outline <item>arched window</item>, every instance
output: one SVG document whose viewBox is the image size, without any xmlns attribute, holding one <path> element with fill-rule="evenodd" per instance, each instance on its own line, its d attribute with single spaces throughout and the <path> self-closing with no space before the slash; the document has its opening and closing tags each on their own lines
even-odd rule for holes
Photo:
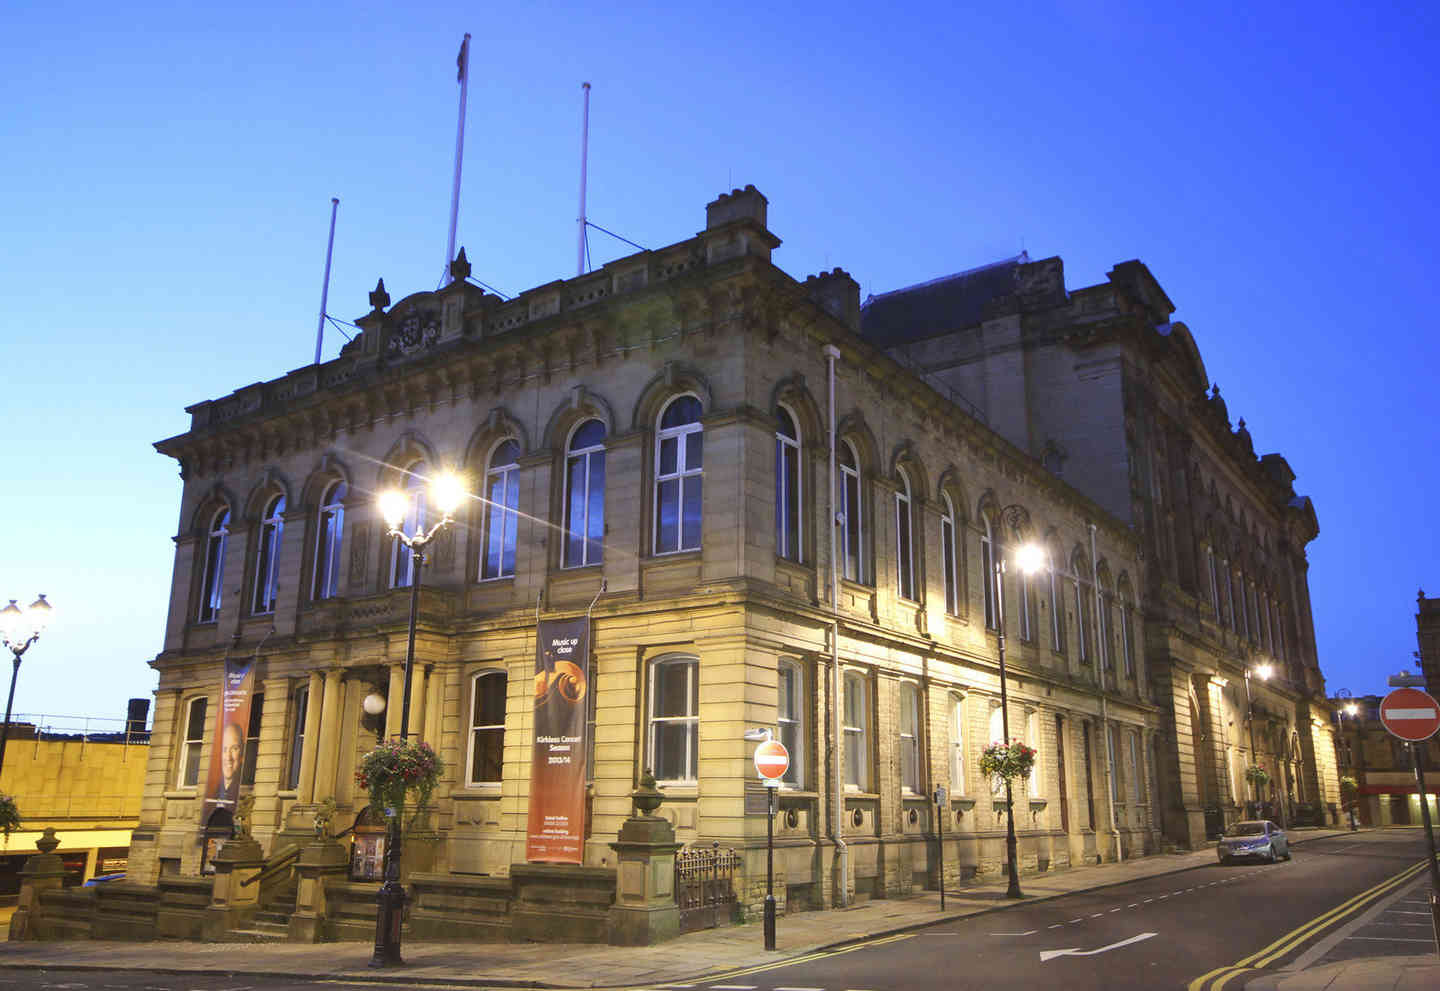
<svg viewBox="0 0 1440 991">
<path fill-rule="evenodd" d="M 1236 630 L 1236 616 L 1233 575 L 1227 559 L 1222 558 L 1220 564 L 1224 574 L 1225 582 L 1226 611 L 1229 626 L 1232 631 Z"/>
<path fill-rule="evenodd" d="M 700 420 L 702 410 L 700 402 L 694 395 L 676 397 L 668 404 L 661 416 L 656 451 L 654 548 L 656 555 L 699 549 L 701 542 L 703 487 L 703 430 Z"/>
<path fill-rule="evenodd" d="M 965 749 L 966 739 L 964 698 L 960 696 L 951 696 L 951 754 L 950 783 L 951 791 L 956 797 L 966 794 L 966 772 Z"/>
<path fill-rule="evenodd" d="M 466 777 L 466 786 L 499 785 L 503 777 L 503 755 L 507 692 L 507 674 L 499 670 L 487 670 L 476 674 L 472 680 L 470 716 L 470 741 Z"/>
<path fill-rule="evenodd" d="M 941 493 L 942 514 L 940 530 L 941 540 L 941 556 L 944 575 L 946 611 L 953 615 L 959 615 L 960 600 L 955 535 L 955 522 L 953 505 L 947 493 Z"/>
<path fill-rule="evenodd" d="M 1052 650 L 1063 651 L 1065 647 L 1064 630 L 1064 608 L 1056 564 L 1056 556 L 1053 551 L 1047 554 L 1047 575 L 1049 590 Z"/>
<path fill-rule="evenodd" d="M 981 562 L 984 579 L 984 598 L 985 622 L 987 629 L 994 630 L 998 629 L 998 618 L 996 596 L 996 567 L 995 546 L 992 521 L 989 513 L 982 513 L 983 530 L 981 537 Z"/>
<path fill-rule="evenodd" d="M 999 743 L 1008 743 L 1005 737 L 1004 711 L 998 704 L 991 708 L 989 718 L 989 740 L 990 744 Z M 1004 789 L 1004 779 L 997 775 L 990 782 L 992 794 L 1001 794 Z"/>
<path fill-rule="evenodd" d="M 344 502 L 347 492 L 345 481 L 335 481 L 327 487 L 323 496 L 318 523 L 314 565 L 313 598 L 318 601 L 334 597 L 338 592 L 338 583 L 343 532 Z"/>
<path fill-rule="evenodd" d="M 921 776 L 921 743 L 920 739 L 921 711 L 919 686 L 913 682 L 905 681 L 900 684 L 900 740 L 901 784 L 903 791 L 917 794 L 922 791 Z"/>
<path fill-rule="evenodd" d="M 1124 674 L 1128 678 L 1134 678 L 1136 673 L 1130 619 L 1130 604 L 1126 585 L 1123 580 L 1119 588 L 1119 627 Z"/>
<path fill-rule="evenodd" d="M 865 575 L 862 548 L 862 534 L 863 518 L 861 496 L 861 483 L 857 457 L 853 448 L 848 442 L 840 442 L 837 451 L 841 501 L 841 556 L 843 564 L 843 577 L 854 582 L 865 582 Z"/>
<path fill-rule="evenodd" d="M 1114 659 L 1111 638 L 1113 627 L 1113 597 L 1107 584 L 1107 579 L 1103 571 L 1098 589 L 1099 601 L 1096 623 L 1097 641 L 1101 664 L 1106 671 L 1114 671 Z"/>
<path fill-rule="evenodd" d="M 481 569 L 480 578 L 485 580 L 514 576 L 518 517 L 518 467 L 519 445 L 513 440 L 506 440 L 497 446 L 491 456 L 486 475 Z"/>
<path fill-rule="evenodd" d="M 1078 659 L 1081 664 L 1089 664 L 1091 660 L 1089 638 L 1091 625 L 1090 616 L 1093 587 L 1084 576 L 1088 574 L 1088 565 L 1078 553 L 1071 559 L 1073 600 L 1077 627 Z"/>
<path fill-rule="evenodd" d="M 778 425 L 775 436 L 775 515 L 778 556 L 797 562 L 802 561 L 801 534 L 802 536 L 800 457 L 801 450 L 798 431 L 792 416 L 783 406 L 776 410 Z"/>
<path fill-rule="evenodd" d="M 1222 614 L 1215 555 L 1212 547 L 1206 546 L 1206 556 L 1211 600 L 1213 608 L 1214 617 L 1217 624 L 1222 622 Z"/>
<path fill-rule="evenodd" d="M 290 756 L 286 781 L 286 788 L 291 791 L 298 789 L 299 785 L 304 743 L 304 733 L 307 715 L 309 691 L 308 685 L 303 685 L 294 692 L 292 711 Z"/>
<path fill-rule="evenodd" d="M 410 465 L 406 471 L 404 484 L 409 501 L 409 509 L 401 525 L 402 530 L 409 535 L 425 527 L 427 519 L 426 490 L 427 467 L 422 460 Z M 391 588 L 410 587 L 414 576 L 412 551 L 397 537 L 392 539 Z"/>
<path fill-rule="evenodd" d="M 229 533 L 230 513 L 229 508 L 221 508 L 212 518 L 207 538 L 198 622 L 215 622 L 221 610 L 223 591 L 223 576 L 224 562 Z"/>
<path fill-rule="evenodd" d="M 1037 712 L 1031 711 L 1026 714 L 1026 740 L 1029 746 L 1036 751 L 1036 759 L 1028 780 L 1028 791 L 1031 798 L 1039 797 L 1041 793 L 1041 782 L 1042 774 L 1040 756 L 1045 752 L 1045 748 L 1041 746 L 1039 716 Z"/>
<path fill-rule="evenodd" d="M 649 731 L 648 748 L 649 763 L 657 780 L 673 782 L 694 782 L 697 776 L 698 758 L 698 663 L 695 657 L 681 656 L 661 659 L 653 664 L 651 670 Z"/>
<path fill-rule="evenodd" d="M 868 733 L 869 727 L 869 681 L 862 672 L 850 671 L 845 673 L 842 732 L 844 739 L 844 776 L 846 790 L 868 792 L 870 788 L 870 774 Z"/>
<path fill-rule="evenodd" d="M 574 431 L 569 443 L 566 462 L 565 524 L 564 567 L 578 567 L 597 564 L 603 561 L 605 476 L 605 425 L 599 420 L 592 419 L 584 422 Z"/>
<path fill-rule="evenodd" d="M 1022 568 L 1017 568 L 1017 582 L 1019 586 L 1019 610 L 1020 636 L 1023 641 L 1031 643 L 1034 639 L 1033 621 L 1034 599 L 1032 592 L 1032 577 Z"/>
<path fill-rule="evenodd" d="M 898 484 L 896 495 L 896 543 L 898 592 L 901 597 L 913 601 L 917 599 L 914 584 L 914 573 L 910 483 L 904 469 L 898 469 Z"/>
<path fill-rule="evenodd" d="M 783 657 L 778 663 L 777 708 L 777 719 L 779 739 L 789 752 L 790 765 L 782 779 L 785 784 L 800 788 L 805 783 L 804 762 L 806 741 L 805 734 L 805 709 L 804 670 L 798 662 Z"/>
<path fill-rule="evenodd" d="M 208 699 L 202 695 L 189 700 L 184 709 L 185 715 L 184 734 L 180 749 L 181 757 L 178 778 L 178 787 L 188 788 L 197 786 L 200 767 L 200 758 L 205 736 L 205 728 Z"/>
<path fill-rule="evenodd" d="M 252 611 L 256 614 L 273 613 L 278 592 L 279 560 L 284 522 L 285 499 L 283 495 L 278 495 L 269 500 L 261 521 L 257 551 Z"/>
</svg>

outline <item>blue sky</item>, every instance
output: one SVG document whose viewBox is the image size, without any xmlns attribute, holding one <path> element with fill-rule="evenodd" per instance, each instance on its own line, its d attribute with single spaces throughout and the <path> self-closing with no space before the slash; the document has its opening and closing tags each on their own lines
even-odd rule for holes
<svg viewBox="0 0 1440 991">
<path fill-rule="evenodd" d="M 581 81 L 593 82 L 589 217 L 649 248 L 680 241 L 703 226 L 703 204 L 725 189 L 753 182 L 768 196 L 778 264 L 797 277 L 839 265 L 878 293 L 1015 254 L 1063 257 L 1070 287 L 1097 283 L 1118 260 L 1142 258 L 1175 301 L 1233 415 L 1246 418 L 1258 451 L 1284 453 L 1322 521 L 1309 571 L 1321 661 L 1331 688 L 1383 692 L 1385 674 L 1411 665 L 1416 587 L 1440 594 L 1440 539 L 1427 520 L 1440 469 L 1434 451 L 1437 351 L 1428 305 L 1436 266 L 1436 14 L 1424 6 L 1208 5 L 1187 14 L 1136 4 L 1066 2 L 1049 7 L 967 10 L 951 5 L 727 5 L 693 13 L 672 4 L 561 6 L 252 4 L 223 7 L 55 3 L 10 12 L 0 48 L 0 194 L 7 468 L 0 498 L 0 595 L 28 601 L 46 591 L 63 618 L 27 657 L 16 696 L 17 711 L 120 717 L 125 697 L 149 692 L 162 637 L 180 489 L 175 467 L 149 445 L 188 428 L 183 406 L 282 374 L 311 361 L 331 195 L 341 197 L 329 312 L 353 320 L 380 275 L 395 298 L 436 285 L 443 265 L 456 115 L 455 54 L 464 31 L 474 35 L 459 237 L 481 280 L 512 293 L 574 273 Z M 592 234 L 597 264 L 631 250 Z"/>
</svg>

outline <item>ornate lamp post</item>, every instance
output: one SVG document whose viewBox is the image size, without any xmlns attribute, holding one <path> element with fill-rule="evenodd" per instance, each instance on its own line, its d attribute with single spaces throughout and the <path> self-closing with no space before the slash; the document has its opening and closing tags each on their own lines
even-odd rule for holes
<svg viewBox="0 0 1440 991">
<path fill-rule="evenodd" d="M 1002 731 L 1005 743 L 1009 745 L 1007 673 L 1005 657 L 1006 644 L 1004 594 L 1005 557 L 1002 543 L 1001 552 L 994 555 L 993 576 L 995 597 L 998 641 L 998 658 L 1002 721 Z M 1010 779 L 1005 778 L 1007 832 L 1008 884 L 1006 896 L 1010 898 L 1023 898 L 1018 879 L 1017 844 L 1014 823 L 1013 790 Z M 1016 564 L 1026 576 L 1033 574 L 1043 565 L 1044 555 L 1040 548 L 1032 544 L 1023 544 L 1016 550 Z M 1003 520 L 1010 531 L 1017 534 L 1027 517 L 1023 507 L 1013 505 L 1005 508 L 1002 513 Z"/>
<path fill-rule="evenodd" d="M 411 509 L 411 498 L 406 492 L 393 489 L 381 493 L 378 506 L 387 525 L 387 534 L 401 541 L 412 553 L 411 593 L 400 718 L 400 737 L 403 744 L 407 737 L 419 596 L 426 547 L 448 525 L 454 522 L 453 514 L 466 496 L 463 479 L 448 471 L 430 482 L 430 494 L 443 517 L 427 530 L 418 515 L 412 533 L 406 535 L 404 526 Z M 401 965 L 401 930 L 406 894 L 399 881 L 402 852 L 401 822 L 403 807 L 389 817 L 387 835 L 385 880 L 377 896 L 377 924 L 375 946 L 369 966 L 375 968 Z"/>
<path fill-rule="evenodd" d="M 53 609 L 42 593 L 27 609 L 21 609 L 14 600 L 10 600 L 9 605 L 0 611 L 0 643 L 13 654 L 13 668 L 3 726 L 0 730 L 0 770 L 3 770 L 4 757 L 10 729 L 13 701 L 18 673 L 23 655 L 36 641 L 47 627 L 53 615 Z"/>
<path fill-rule="evenodd" d="M 1268 680 L 1274 670 L 1267 662 L 1253 666 L 1247 665 L 1245 669 L 1245 679 L 1247 702 L 1247 719 L 1249 727 L 1250 758 L 1252 767 L 1259 767 L 1258 753 L 1256 749 L 1254 722 L 1254 708 L 1250 685 L 1252 673 L 1262 681 Z M 1252 778 L 1253 807 L 1251 816 L 1258 815 L 1260 804 L 1260 783 Z"/>
<path fill-rule="evenodd" d="M 1358 713 L 1358 706 L 1352 699 L 1352 694 L 1348 689 L 1342 688 L 1336 692 L 1336 698 L 1346 700 L 1337 710 L 1342 744 L 1342 753 L 1344 753 L 1348 745 L 1344 735 L 1345 727 L 1345 716 L 1349 716 L 1353 723 Z M 1345 771 L 1353 775 L 1359 768 L 1359 762 L 1356 758 L 1360 742 L 1357 737 L 1355 746 L 1350 749 L 1349 759 L 1345 762 Z M 1350 831 L 1357 831 L 1358 781 L 1357 776 L 1357 795 L 1347 808 Z"/>
</svg>

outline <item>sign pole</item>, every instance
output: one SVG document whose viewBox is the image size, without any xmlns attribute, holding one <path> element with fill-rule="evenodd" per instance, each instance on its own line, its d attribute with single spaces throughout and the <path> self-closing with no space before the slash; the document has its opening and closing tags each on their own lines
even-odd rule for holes
<svg viewBox="0 0 1440 991">
<path fill-rule="evenodd" d="M 1428 798 L 1422 765 L 1422 755 L 1413 742 L 1409 744 L 1418 788 L 1422 818 L 1427 840 L 1427 860 L 1432 887 L 1430 902 L 1433 929 L 1436 945 L 1436 953 L 1440 956 L 1440 867 L 1437 867 L 1435 838 L 1428 803 Z"/>
<path fill-rule="evenodd" d="M 939 872 L 940 907 L 943 912 L 945 909 L 945 887 L 944 822 L 944 812 L 943 808 L 946 794 L 943 786 L 937 786 L 934 793 L 937 813 L 936 823 L 939 846 L 938 856 Z"/>
<path fill-rule="evenodd" d="M 768 797 L 767 836 L 767 893 L 764 904 L 764 946 L 767 951 L 776 950 L 776 903 L 774 895 L 774 873 L 773 866 L 774 840 L 773 829 L 776 812 L 776 795 L 780 781 L 776 779 L 765 779 Z"/>
</svg>

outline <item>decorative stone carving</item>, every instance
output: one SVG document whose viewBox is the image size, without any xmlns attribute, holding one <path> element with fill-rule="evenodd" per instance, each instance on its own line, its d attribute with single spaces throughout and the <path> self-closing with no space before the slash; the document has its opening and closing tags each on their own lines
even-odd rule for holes
<svg viewBox="0 0 1440 991">
<path fill-rule="evenodd" d="M 398 319 L 398 323 L 391 332 L 387 342 L 386 355 L 391 358 L 407 356 L 435 346 L 439 342 L 441 328 L 438 316 L 432 312 L 423 312 L 410 306 Z"/>
</svg>

